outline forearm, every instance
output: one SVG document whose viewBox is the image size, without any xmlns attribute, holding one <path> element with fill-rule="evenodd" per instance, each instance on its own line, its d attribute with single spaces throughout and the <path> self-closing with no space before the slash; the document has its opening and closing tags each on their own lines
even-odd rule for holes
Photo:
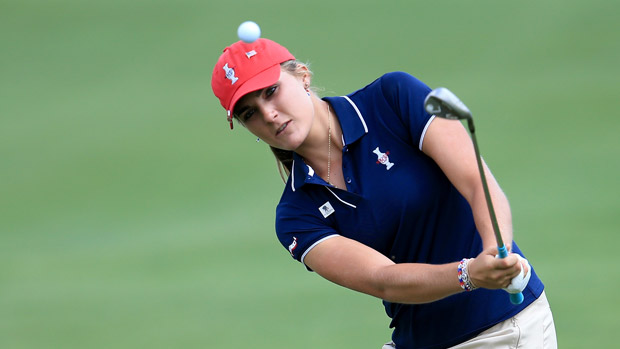
<svg viewBox="0 0 620 349">
<path fill-rule="evenodd" d="M 438 265 L 411 263 L 396 264 L 384 255 L 369 247 L 358 242 L 341 236 L 337 236 L 323 241 L 307 253 L 304 263 L 321 276 L 335 283 L 353 290 L 371 295 L 384 300 L 397 303 L 416 304 L 432 302 L 463 291 L 459 282 L 458 271 L 458 262 Z M 495 289 L 504 287 L 509 284 L 511 279 L 519 273 L 519 269 L 516 265 L 518 257 L 501 259 L 495 259 L 496 247 L 484 251 L 469 263 L 469 276 L 476 286 Z"/>
<path fill-rule="evenodd" d="M 371 294 L 379 298 L 395 303 L 416 304 L 432 302 L 463 291 L 459 284 L 457 273 L 458 262 L 441 265 L 419 264 L 410 263 L 389 265 L 378 269 L 373 278 L 373 290 L 369 290 Z"/>
<path fill-rule="evenodd" d="M 457 262 L 448 264 L 437 265 L 410 263 L 397 264 L 375 250 L 354 240 L 338 236 L 324 241 L 312 249 L 305 258 L 305 263 L 321 276 L 339 285 L 392 302 L 414 304 L 434 301 L 462 291 L 458 279 Z"/>
<path fill-rule="evenodd" d="M 422 150 L 436 162 L 459 192 L 466 198 L 472 209 L 477 229 L 480 233 L 485 249 L 496 245 L 496 241 L 488 210 L 484 191 L 481 180 L 474 148 L 469 135 L 461 123 L 453 120 L 447 120 L 439 118 L 435 118 L 427 130 Z M 502 236 L 506 245 L 510 247 L 512 242 L 512 225 L 509 205 L 506 197 L 485 164 L 483 164 L 492 199 Z"/>
<path fill-rule="evenodd" d="M 493 176 L 485 165 L 484 167 L 493 206 L 504 244 L 510 250 L 512 246 L 513 234 L 511 210 L 507 198 L 501 189 Z M 484 248 L 494 247 L 497 243 L 484 192 L 481 184 L 474 192 L 470 200 L 476 226 L 482 239 Z"/>
</svg>

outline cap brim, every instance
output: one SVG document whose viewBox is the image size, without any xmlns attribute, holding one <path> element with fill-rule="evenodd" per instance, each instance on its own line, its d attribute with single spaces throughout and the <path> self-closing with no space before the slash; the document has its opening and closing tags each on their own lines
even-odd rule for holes
<svg viewBox="0 0 620 349">
<path fill-rule="evenodd" d="M 239 99 L 240 99 L 248 93 L 262 89 L 274 84 L 279 80 L 281 72 L 280 64 L 276 64 L 269 68 L 256 75 L 250 79 L 246 81 L 243 85 L 239 87 L 232 97 L 228 109 L 232 115 L 234 111 L 234 108 Z"/>
</svg>

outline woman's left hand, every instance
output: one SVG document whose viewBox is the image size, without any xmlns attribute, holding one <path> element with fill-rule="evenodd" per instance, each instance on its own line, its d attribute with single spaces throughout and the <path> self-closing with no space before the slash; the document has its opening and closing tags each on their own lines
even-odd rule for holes
<svg viewBox="0 0 620 349">
<path fill-rule="evenodd" d="M 468 271 L 470 279 L 476 287 L 481 287 L 489 289 L 502 289 L 507 288 L 515 277 L 519 276 L 520 272 L 523 267 L 517 254 L 510 254 L 505 258 L 495 258 L 498 253 L 497 247 L 493 247 L 484 250 L 475 258 L 470 261 L 468 265 Z M 525 270 L 524 273 L 529 275 L 529 270 Z"/>
<path fill-rule="evenodd" d="M 517 254 L 517 256 L 521 265 L 520 273 L 510 281 L 512 282 L 504 289 L 507 292 L 512 294 L 519 293 L 523 291 L 527 285 L 531 276 L 530 271 L 531 267 L 527 259 L 524 258 Z"/>
</svg>

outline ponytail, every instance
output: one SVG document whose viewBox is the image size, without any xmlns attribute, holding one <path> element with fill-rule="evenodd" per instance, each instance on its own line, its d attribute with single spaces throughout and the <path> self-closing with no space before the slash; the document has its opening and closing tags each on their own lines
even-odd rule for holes
<svg viewBox="0 0 620 349">
<path fill-rule="evenodd" d="M 293 151 L 284 150 L 270 146 L 270 148 L 276 159 L 278 170 L 282 179 L 285 183 L 288 177 L 292 171 L 293 155 Z"/>
<path fill-rule="evenodd" d="M 270 146 L 271 150 L 275 157 L 279 173 L 285 184 L 292 171 L 293 157 L 293 151 L 284 150 Z M 308 64 L 295 60 L 292 60 L 281 63 L 282 69 L 288 72 L 293 75 L 300 76 L 306 73 L 312 75 L 312 71 L 308 68 Z M 307 70 L 300 69 L 304 66 Z"/>
</svg>

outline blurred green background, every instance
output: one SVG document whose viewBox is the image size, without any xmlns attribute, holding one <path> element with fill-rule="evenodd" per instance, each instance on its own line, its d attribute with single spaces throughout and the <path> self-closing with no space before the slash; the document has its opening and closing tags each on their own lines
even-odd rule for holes
<svg viewBox="0 0 620 349">
<path fill-rule="evenodd" d="M 144 0 L 72 1 L 0 0 L 0 293 L 0 348 L 379 348 L 391 335 L 380 301 L 328 283 L 293 261 L 274 236 L 274 212 L 283 186 L 267 146 L 239 126 L 229 131 L 223 110 L 209 88 L 212 69 L 222 49 L 236 40 L 236 27 L 248 18 L 261 24 L 263 36 L 279 41 L 315 71 L 315 85 L 325 88 L 325 95 L 347 94 L 391 70 L 405 70 L 433 87 L 447 86 L 475 113 L 481 150 L 512 203 L 516 239 L 545 282 L 562 348 L 609 347 L 616 345 L 619 277 L 615 250 L 618 245 L 620 147 L 618 110 L 620 68 L 620 1 L 497 1 L 329 1 L 297 2 L 273 0 L 253 1 Z"/>
</svg>

